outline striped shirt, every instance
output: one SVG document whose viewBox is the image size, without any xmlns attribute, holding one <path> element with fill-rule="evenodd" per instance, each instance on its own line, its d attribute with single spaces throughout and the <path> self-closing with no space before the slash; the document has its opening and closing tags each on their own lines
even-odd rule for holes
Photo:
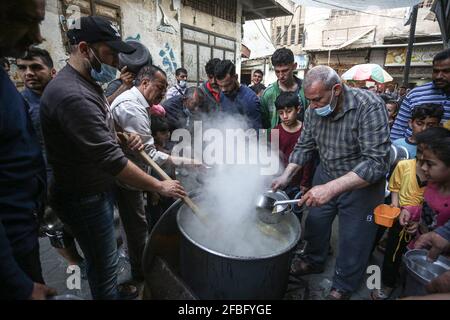
<svg viewBox="0 0 450 320">
<path fill-rule="evenodd" d="M 450 94 L 446 94 L 442 89 L 439 89 L 434 86 L 433 81 L 426 84 L 415 88 L 404 98 L 399 111 L 392 128 L 390 137 L 392 141 L 405 137 L 409 137 L 413 134 L 407 122 L 410 120 L 412 111 L 416 106 L 429 103 L 442 105 L 444 109 L 444 115 L 441 122 L 443 123 L 450 118 Z"/>
<path fill-rule="evenodd" d="M 321 164 L 326 173 L 334 179 L 341 177 L 351 171 L 355 172 L 362 179 L 370 183 L 374 183 L 385 177 L 388 171 L 390 142 L 389 137 L 388 117 L 385 105 L 379 97 L 369 91 L 351 88 L 343 85 L 344 98 L 341 110 L 333 116 L 327 117 L 318 116 L 311 108 L 306 109 L 303 131 L 290 157 L 289 162 L 303 166 L 311 159 L 313 152 L 317 147 L 319 152 Z"/>
</svg>

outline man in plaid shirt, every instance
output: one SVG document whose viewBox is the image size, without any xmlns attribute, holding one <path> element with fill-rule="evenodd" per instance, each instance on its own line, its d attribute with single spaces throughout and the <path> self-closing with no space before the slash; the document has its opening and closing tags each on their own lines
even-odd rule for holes
<svg viewBox="0 0 450 320">
<path fill-rule="evenodd" d="M 314 149 L 318 150 L 320 157 L 320 163 L 314 175 L 313 186 L 300 200 L 299 205 L 305 204 L 310 207 L 305 226 L 305 238 L 307 245 L 304 258 L 293 261 L 291 273 L 298 275 L 322 273 L 328 253 L 333 220 L 339 213 L 339 253 L 337 257 L 332 288 L 327 299 L 349 299 L 352 292 L 358 289 L 370 255 L 377 228 L 373 221 L 373 212 L 375 207 L 383 202 L 384 198 L 385 177 L 388 171 L 389 153 L 390 147 L 389 136 L 388 117 L 385 105 L 381 99 L 369 91 L 351 88 L 343 84 L 335 71 L 328 66 L 316 66 L 307 73 L 304 82 L 305 97 L 311 102 L 305 114 L 304 130 L 290 157 L 289 164 L 282 175 L 273 181 L 272 189 L 283 188 L 301 167 L 310 160 Z"/>
</svg>

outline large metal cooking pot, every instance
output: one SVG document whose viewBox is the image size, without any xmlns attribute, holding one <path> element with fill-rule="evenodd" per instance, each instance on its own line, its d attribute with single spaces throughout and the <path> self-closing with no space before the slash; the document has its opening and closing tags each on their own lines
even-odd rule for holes
<svg viewBox="0 0 450 320">
<path fill-rule="evenodd" d="M 262 235 L 262 242 L 266 241 L 275 247 L 279 243 L 278 247 L 264 253 L 265 246 L 256 255 L 241 255 L 234 252 L 225 252 L 221 243 L 208 241 L 192 232 L 191 223 L 195 217 L 187 206 L 183 205 L 178 211 L 177 218 L 177 223 L 181 233 L 180 252 L 180 272 L 183 280 L 200 299 L 282 299 L 286 291 L 287 287 L 291 257 L 293 250 L 300 239 L 301 229 L 298 219 L 295 215 L 285 215 L 277 225 L 267 225 L 260 222 L 256 215 L 256 210 L 253 215 L 255 227 Z M 210 232 L 214 238 L 215 234 L 214 230 L 204 230 Z"/>
</svg>

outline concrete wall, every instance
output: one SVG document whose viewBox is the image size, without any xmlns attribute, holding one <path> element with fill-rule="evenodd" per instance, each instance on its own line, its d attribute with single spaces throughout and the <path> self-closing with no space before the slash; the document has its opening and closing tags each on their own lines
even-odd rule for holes
<svg viewBox="0 0 450 320">
<path fill-rule="evenodd" d="M 132 38 L 138 38 L 151 52 L 154 63 L 167 71 L 169 83 L 173 84 L 175 80 L 174 73 L 176 68 L 181 67 L 181 44 L 180 23 L 185 24 L 236 39 L 236 62 L 238 74 L 240 71 L 241 16 L 242 6 L 238 0 L 236 23 L 229 22 L 186 7 L 182 7 L 179 0 L 109 0 L 105 2 L 120 6 L 122 35 L 123 39 Z M 62 32 L 59 21 L 59 16 L 62 12 L 60 0 L 46 0 L 46 17 L 41 28 L 42 34 L 47 40 L 39 46 L 48 50 L 55 62 L 57 70 L 63 67 L 68 57 L 63 45 Z M 160 25 L 163 21 L 165 26 Z"/>
<path fill-rule="evenodd" d="M 181 65 L 181 52 L 179 26 L 179 22 L 174 18 L 176 11 L 170 11 L 170 0 L 154 1 L 130 0 L 109 0 L 108 3 L 120 6 L 122 34 L 123 39 L 132 38 L 137 38 L 148 47 L 151 53 L 154 63 L 160 66 L 168 73 L 169 81 L 174 82 L 174 70 Z M 58 70 L 65 66 L 65 61 L 68 57 L 63 46 L 62 37 L 62 31 L 59 22 L 59 16 L 62 12 L 59 0 L 47 0 L 46 7 L 46 17 L 42 25 L 41 31 L 46 40 L 41 46 L 50 52 Z M 157 30 L 161 20 L 161 10 L 158 5 L 159 3 L 165 12 L 166 19 L 174 28 L 173 34 Z M 164 57 L 169 57 L 169 63 L 163 63 Z M 167 54 L 172 50 L 173 56 Z"/>
<path fill-rule="evenodd" d="M 236 49 L 235 53 L 236 61 L 236 71 L 239 76 L 240 74 L 241 66 L 241 53 L 240 55 L 242 32 L 241 33 L 242 7 L 241 1 L 238 1 L 237 6 L 237 10 L 236 23 L 212 16 L 189 7 L 184 7 L 181 11 L 181 23 L 195 28 L 225 36 L 228 38 L 233 38 L 236 42 Z"/>
<path fill-rule="evenodd" d="M 167 73 L 169 84 L 175 83 L 175 70 L 181 66 L 180 24 L 178 20 L 174 18 L 178 12 L 170 9 L 170 0 L 157 1 L 125 0 L 114 0 L 121 6 L 122 18 L 122 29 L 124 40 L 128 37 L 134 38 L 139 37 L 141 42 L 148 47 L 153 59 L 153 63 L 159 66 Z M 163 16 L 161 10 L 163 11 L 165 20 L 168 25 L 165 29 L 173 33 L 171 33 L 157 30 L 161 23 Z"/>
<path fill-rule="evenodd" d="M 304 48 L 306 51 L 309 47 L 313 47 L 317 44 L 321 44 L 322 40 L 322 30 L 327 26 L 330 14 L 330 9 L 319 8 L 307 7 L 305 11 L 305 44 Z"/>
<path fill-rule="evenodd" d="M 330 30 L 375 26 L 375 33 L 370 36 L 372 40 L 370 44 L 382 44 L 385 37 L 408 37 L 410 25 L 404 27 L 404 18 L 407 8 L 401 8 L 386 10 L 374 10 L 372 15 L 353 12 L 355 14 L 343 15 L 336 17 L 331 17 L 331 10 L 310 7 L 306 7 L 306 14 L 305 27 L 307 31 L 306 45 L 305 46 L 307 50 L 320 48 L 324 45 L 331 45 L 323 41 L 323 30 Z M 429 8 L 420 8 L 418 14 L 416 29 L 416 35 L 440 34 L 440 30 L 437 22 L 423 19 L 429 14 Z M 311 23 L 316 19 L 317 23 Z M 359 47 L 357 45 L 349 47 Z"/>
<path fill-rule="evenodd" d="M 302 44 L 298 43 L 299 33 L 304 31 L 299 29 L 299 25 L 304 25 L 306 17 L 305 18 L 306 7 L 296 6 L 294 10 L 294 15 L 292 16 L 279 17 L 274 19 L 271 24 L 272 41 L 277 48 L 282 47 L 286 47 L 292 50 L 295 55 L 302 53 Z M 287 34 L 287 45 L 285 45 L 284 40 L 284 36 L 280 38 L 280 43 L 278 46 L 276 40 L 278 38 L 277 33 L 277 27 L 281 27 L 281 35 L 285 34 L 285 26 L 289 26 Z M 295 26 L 295 40 L 294 44 L 291 44 L 292 26 Z"/>
<path fill-rule="evenodd" d="M 54 61 L 55 66 L 58 71 L 66 64 L 65 60 L 69 58 L 64 47 L 63 48 L 63 43 L 62 34 L 59 22 L 59 16 L 62 11 L 60 7 L 60 1 L 56 0 L 46 0 L 46 8 L 45 19 L 42 23 L 41 28 L 41 33 L 46 40 L 39 46 L 49 51 Z"/>
</svg>

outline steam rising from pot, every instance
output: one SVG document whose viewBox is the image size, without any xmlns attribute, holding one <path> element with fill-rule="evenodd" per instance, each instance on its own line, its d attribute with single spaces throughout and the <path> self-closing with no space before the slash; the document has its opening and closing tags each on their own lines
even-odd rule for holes
<svg viewBox="0 0 450 320">
<path fill-rule="evenodd" d="M 229 164 L 223 163 L 214 166 L 207 175 L 199 197 L 194 199 L 200 208 L 207 216 L 207 226 L 203 225 L 192 215 L 183 221 L 183 227 L 192 239 L 203 246 L 221 253 L 236 256 L 254 257 L 271 255 L 290 245 L 294 236 L 294 232 L 289 224 L 284 223 L 274 226 L 263 226 L 263 230 L 257 217 L 255 205 L 256 198 L 269 188 L 273 177 L 262 174 L 263 164 L 250 157 L 258 155 L 253 155 L 250 148 L 261 147 L 256 139 L 247 139 L 248 143 L 244 145 L 234 144 L 226 141 L 224 148 L 224 153 L 233 152 L 237 155 L 246 155 L 247 162 L 240 164 L 233 163 Z M 225 134 L 226 129 L 235 128 L 246 128 L 245 120 L 234 117 L 222 117 L 219 121 L 203 120 L 203 129 L 214 128 Z M 283 169 L 277 152 L 271 152 L 270 161 L 276 164 L 279 173 Z M 262 231 L 273 231 L 275 236 L 269 236 L 267 232 Z M 246 135 L 244 131 L 236 135 Z M 217 143 L 211 140 L 210 144 Z"/>
</svg>

